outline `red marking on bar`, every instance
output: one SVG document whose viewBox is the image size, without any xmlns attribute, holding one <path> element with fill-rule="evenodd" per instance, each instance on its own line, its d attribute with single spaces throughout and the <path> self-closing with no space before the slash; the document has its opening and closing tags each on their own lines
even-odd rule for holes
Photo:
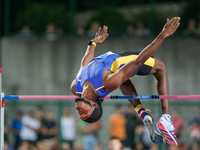
<svg viewBox="0 0 200 150">
<path fill-rule="evenodd" d="M 4 98 L 1 102 L 0 100 L 0 108 L 4 108 L 5 104 L 4 102 L 5 102 Z"/>
<path fill-rule="evenodd" d="M 2 73 L 2 68 L 0 66 L 0 73 Z"/>
</svg>

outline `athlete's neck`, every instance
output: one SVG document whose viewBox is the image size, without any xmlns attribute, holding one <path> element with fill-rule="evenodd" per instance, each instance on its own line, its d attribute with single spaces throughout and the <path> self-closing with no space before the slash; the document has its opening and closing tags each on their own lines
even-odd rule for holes
<svg viewBox="0 0 200 150">
<path fill-rule="evenodd" d="M 88 81 L 85 81 L 84 86 L 83 84 L 83 89 L 82 96 L 80 96 L 87 100 L 90 100 L 94 102 L 97 102 L 98 96 L 98 95 L 95 89 L 92 84 Z"/>
</svg>

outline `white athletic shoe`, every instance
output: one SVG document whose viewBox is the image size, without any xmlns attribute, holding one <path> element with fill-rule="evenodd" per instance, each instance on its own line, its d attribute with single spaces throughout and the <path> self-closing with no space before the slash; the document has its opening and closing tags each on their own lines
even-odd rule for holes
<svg viewBox="0 0 200 150">
<path fill-rule="evenodd" d="M 178 143 L 178 141 L 175 135 L 174 131 L 175 129 L 173 125 L 173 122 L 171 122 L 171 116 L 169 115 L 162 115 L 162 116 L 157 123 L 158 128 L 164 133 L 165 137 L 165 142 L 173 146 L 176 146 Z"/>
<path fill-rule="evenodd" d="M 150 135 L 150 137 L 153 143 L 155 143 L 157 145 L 162 145 L 164 143 L 164 139 L 162 133 L 157 126 L 156 123 L 150 115 L 146 115 L 144 118 L 144 124 L 148 131 Z"/>
</svg>

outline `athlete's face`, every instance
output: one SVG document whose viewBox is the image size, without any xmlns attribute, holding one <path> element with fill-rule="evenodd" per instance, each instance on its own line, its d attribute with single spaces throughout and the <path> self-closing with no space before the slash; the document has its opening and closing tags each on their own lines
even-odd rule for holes
<svg viewBox="0 0 200 150">
<path fill-rule="evenodd" d="M 79 117 L 83 120 L 84 120 L 88 119 L 94 110 L 96 108 L 92 107 L 92 106 L 90 101 L 86 100 L 82 99 L 84 100 L 75 100 L 76 104 L 75 105 L 75 109 L 76 107 L 78 114 L 79 112 Z"/>
</svg>

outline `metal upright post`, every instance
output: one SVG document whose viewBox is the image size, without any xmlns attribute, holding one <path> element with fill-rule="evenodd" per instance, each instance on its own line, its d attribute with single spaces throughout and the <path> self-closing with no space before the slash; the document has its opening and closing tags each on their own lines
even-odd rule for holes
<svg viewBox="0 0 200 150">
<path fill-rule="evenodd" d="M 4 150 L 4 100 L 2 99 L 4 95 L 2 92 L 2 69 L 0 66 L 0 116 L 1 114 L 0 123 L 0 150 Z"/>
</svg>

